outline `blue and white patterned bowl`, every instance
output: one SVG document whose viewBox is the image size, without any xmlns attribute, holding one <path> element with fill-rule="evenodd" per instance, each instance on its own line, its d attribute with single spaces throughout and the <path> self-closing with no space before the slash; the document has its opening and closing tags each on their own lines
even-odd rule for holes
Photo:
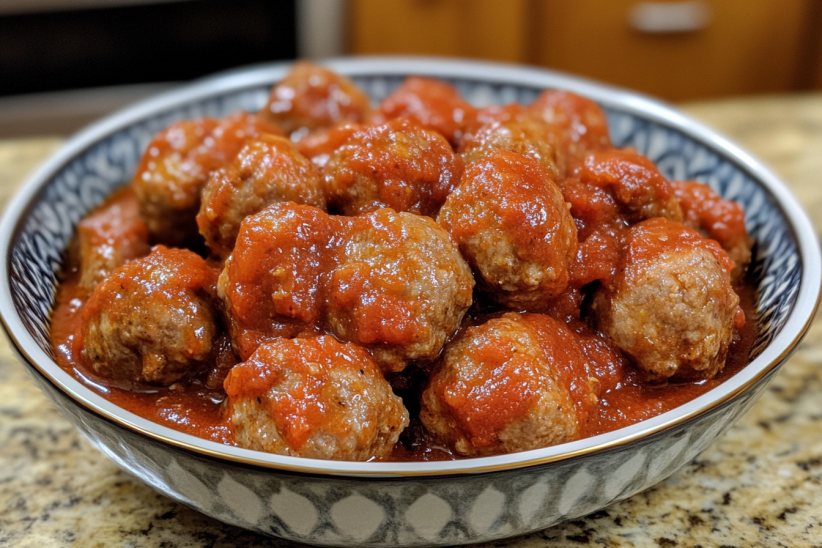
<svg viewBox="0 0 822 548">
<path fill-rule="evenodd" d="M 751 406 L 805 333 L 818 304 L 821 274 L 819 248 L 810 222 L 782 183 L 759 163 L 720 136 L 662 104 L 639 95 L 552 72 L 493 64 L 425 59 L 367 58 L 328 62 L 329 67 L 349 75 L 378 102 L 409 73 L 443 78 L 455 84 L 466 98 L 478 106 L 515 101 L 528 103 L 544 88 L 566 88 L 599 102 L 608 113 L 614 144 L 633 147 L 654 160 L 665 175 L 676 180 L 697 179 L 745 206 L 747 227 L 756 240 L 749 278 L 758 289 L 755 315 L 756 337 L 747 366 L 725 383 L 685 405 L 644 422 L 617 431 L 563 445 L 509 455 L 451 462 L 413 463 L 349 463 L 284 457 L 221 445 L 162 427 L 116 407 L 57 367 L 48 341 L 49 315 L 63 253 L 81 217 L 129 179 L 152 134 L 178 119 L 223 115 L 239 109 L 256 110 L 264 104 L 270 86 L 284 75 L 289 66 L 280 64 L 236 72 L 206 80 L 131 107 L 92 126 L 69 141 L 28 182 L 11 203 L 0 225 L 0 315 L 17 352 L 41 387 L 69 420 L 94 444 L 119 465 L 172 498 L 220 520 L 260 532 L 314 544 L 390 546 L 437 545 L 477 542 L 522 534 L 593 512 L 661 481 L 696 456 Z"/>
</svg>

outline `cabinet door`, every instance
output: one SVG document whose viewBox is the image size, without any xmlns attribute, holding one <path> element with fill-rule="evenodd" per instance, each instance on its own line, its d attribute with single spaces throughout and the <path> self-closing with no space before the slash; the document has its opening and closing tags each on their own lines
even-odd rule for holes
<svg viewBox="0 0 822 548">
<path fill-rule="evenodd" d="M 395 53 L 473 57 L 522 63 L 528 46 L 525 32 L 529 0 L 350 0 L 349 19 L 349 41 L 351 54 Z"/>
<path fill-rule="evenodd" d="M 748 93 L 786 91 L 794 88 L 800 80 L 803 16 L 813 0 L 709 0 L 643 2 L 635 0 L 538 0 L 533 4 L 538 11 L 534 18 L 539 24 L 532 27 L 538 64 L 636 89 L 671 100 L 679 100 Z"/>
</svg>

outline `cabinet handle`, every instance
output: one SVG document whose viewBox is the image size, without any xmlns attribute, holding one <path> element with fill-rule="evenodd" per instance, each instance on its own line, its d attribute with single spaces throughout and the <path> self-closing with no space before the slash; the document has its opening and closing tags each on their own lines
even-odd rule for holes
<svg viewBox="0 0 822 548">
<path fill-rule="evenodd" d="M 655 34 L 661 34 L 691 32 L 702 30 L 709 25 L 711 17 L 711 11 L 706 2 L 695 0 L 690 1 L 672 2 L 644 2 L 638 3 L 631 7 L 628 16 L 628 21 L 631 28 L 640 32 Z"/>
</svg>

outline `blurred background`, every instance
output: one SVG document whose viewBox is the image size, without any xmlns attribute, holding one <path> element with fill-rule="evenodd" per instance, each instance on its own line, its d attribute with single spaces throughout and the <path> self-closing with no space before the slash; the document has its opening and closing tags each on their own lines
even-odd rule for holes
<svg viewBox="0 0 822 548">
<path fill-rule="evenodd" d="M 416 54 L 474 58 L 537 65 L 582 75 L 638 90 L 675 102 L 745 95 L 822 90 L 822 0 L 701 0 L 644 2 L 635 0 L 236 0 L 0 0 L 0 137 L 69 134 L 90 121 L 131 102 L 185 81 L 239 66 L 278 60 L 369 54 Z"/>
</svg>

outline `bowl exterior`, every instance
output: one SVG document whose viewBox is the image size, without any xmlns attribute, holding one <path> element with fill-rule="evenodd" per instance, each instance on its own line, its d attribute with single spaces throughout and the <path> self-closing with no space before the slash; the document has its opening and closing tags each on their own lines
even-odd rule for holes
<svg viewBox="0 0 822 548">
<path fill-rule="evenodd" d="M 265 534 L 308 544 L 338 546 L 364 545 L 378 547 L 450 545 L 485 542 L 529 533 L 600 510 L 662 481 L 702 452 L 752 405 L 767 386 L 776 369 L 741 396 L 681 426 L 619 448 L 545 465 L 494 473 L 428 478 L 355 478 L 299 474 L 237 464 L 205 457 L 153 440 L 108 421 L 72 400 L 31 367 L 32 376 L 64 416 L 92 443 L 120 467 L 171 498 L 223 522 Z"/>
<path fill-rule="evenodd" d="M 761 374 L 753 373 L 740 389 L 704 407 L 692 406 L 687 420 L 658 418 L 659 427 L 649 435 L 637 435 L 628 443 L 613 443 L 533 467 L 500 466 L 489 472 L 430 477 L 347 477 L 332 463 L 314 473 L 297 473 L 280 468 L 275 456 L 263 455 L 257 461 L 211 457 L 192 442 L 163 442 L 161 436 L 141 434 L 133 419 L 122 420 L 116 413 L 106 415 L 89 391 L 55 365 L 49 339 L 49 317 L 62 256 L 80 219 L 115 189 L 127 183 L 152 135 L 177 119 L 223 115 L 239 109 L 254 111 L 265 103 L 270 85 L 284 74 L 283 66 L 206 81 L 161 100 L 140 105 L 101 123 L 76 138 L 35 176 L 3 220 L 7 229 L 5 277 L 0 282 L 0 310 L 6 330 L 38 383 L 68 419 L 93 443 L 119 465 L 170 497 L 223 521 L 265 533 L 312 544 L 393 546 L 473 543 L 522 534 L 601 509 L 663 480 L 707 447 L 754 402 L 807 327 L 819 296 L 819 254 L 813 234 L 803 234 L 803 226 L 810 226 L 801 211 L 785 212 L 792 199 L 777 195 L 778 183 L 763 183 L 756 166 L 723 143 L 694 135 L 664 105 L 549 72 L 464 64 L 383 62 L 347 62 L 335 67 L 350 74 L 378 102 L 410 73 L 448 78 L 476 106 L 532 101 L 545 87 L 567 88 L 600 101 L 607 112 L 615 145 L 632 147 L 654 160 L 666 177 L 679 180 L 697 179 L 745 207 L 747 228 L 756 241 L 748 279 L 758 290 L 755 317 L 755 340 L 749 360 L 762 356 Z M 789 340 L 773 351 L 772 340 Z"/>
</svg>

